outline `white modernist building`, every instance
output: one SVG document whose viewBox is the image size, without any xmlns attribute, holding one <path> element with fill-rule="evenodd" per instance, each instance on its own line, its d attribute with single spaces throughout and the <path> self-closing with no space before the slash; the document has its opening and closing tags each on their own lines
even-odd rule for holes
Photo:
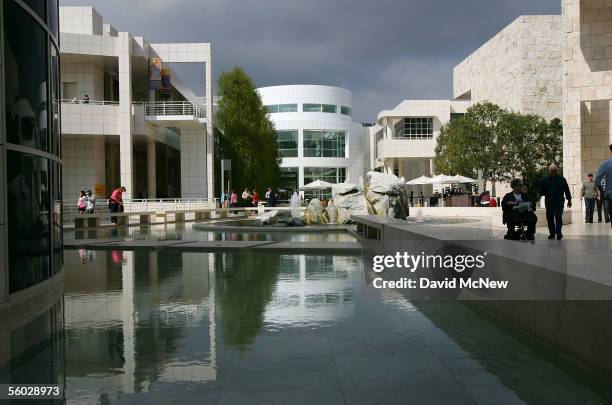
<svg viewBox="0 0 612 405">
<path fill-rule="evenodd" d="M 470 100 L 405 100 L 393 109 L 382 111 L 378 114 L 376 125 L 369 128 L 371 157 L 369 162 L 371 169 L 394 174 L 409 180 L 424 175 L 429 177 L 436 173 L 433 164 L 436 143 L 441 127 L 452 119 L 463 116 L 470 104 Z M 431 194 L 431 185 L 425 188 L 424 194 Z M 418 191 L 422 190 L 419 186 Z"/>
<path fill-rule="evenodd" d="M 213 198 L 213 160 L 212 105 L 201 100 L 211 100 L 211 49 L 209 43 L 149 43 L 142 37 L 133 36 L 127 32 L 118 32 L 110 24 L 104 24 L 101 15 L 92 7 L 60 7 L 61 92 L 63 180 L 63 196 L 66 201 L 72 201 L 80 190 L 95 189 L 99 197 L 107 196 L 116 186 L 123 185 L 128 189 L 124 198 L 168 197 Z M 171 68 L 174 63 L 204 63 L 203 74 L 204 89 L 197 95 L 183 84 Z"/>
<path fill-rule="evenodd" d="M 302 186 L 318 179 L 332 183 L 350 182 L 359 183 L 359 177 L 364 175 L 364 164 L 366 159 L 368 142 L 363 135 L 361 124 L 352 121 L 352 96 L 351 91 L 338 87 L 315 85 L 287 85 L 259 88 L 258 91 L 273 123 L 277 131 L 283 181 L 281 187 L 290 193 Z"/>
</svg>

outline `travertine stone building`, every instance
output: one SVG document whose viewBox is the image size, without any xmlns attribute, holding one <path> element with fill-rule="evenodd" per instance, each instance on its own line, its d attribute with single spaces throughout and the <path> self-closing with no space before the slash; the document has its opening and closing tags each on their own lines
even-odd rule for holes
<svg viewBox="0 0 612 405">
<path fill-rule="evenodd" d="M 612 98 L 612 0 L 562 0 L 562 16 L 521 16 L 462 62 L 454 70 L 454 97 L 470 99 L 474 102 L 488 100 L 510 109 L 524 113 L 536 113 L 548 119 L 561 118 L 564 125 L 564 173 L 572 188 L 575 206 L 579 207 L 580 186 L 587 173 L 595 171 L 599 165 L 608 155 L 608 146 L 612 141 L 610 102 Z"/>
<path fill-rule="evenodd" d="M 563 116 L 564 126 L 564 172 L 573 188 L 574 195 L 578 194 L 581 181 L 586 173 L 595 171 L 600 163 L 608 156 L 608 146 L 612 141 L 610 102 L 612 98 L 612 0 L 562 0 L 563 22 L 563 83 L 564 93 L 563 98 L 564 112 Z"/>
<path fill-rule="evenodd" d="M 562 114 L 561 57 L 561 16 L 522 16 L 518 18 L 462 62 L 454 68 L 454 97 L 470 99 L 475 103 L 487 100 L 493 101 L 503 107 L 526 113 L 536 113 L 548 119 L 561 118 Z"/>
</svg>

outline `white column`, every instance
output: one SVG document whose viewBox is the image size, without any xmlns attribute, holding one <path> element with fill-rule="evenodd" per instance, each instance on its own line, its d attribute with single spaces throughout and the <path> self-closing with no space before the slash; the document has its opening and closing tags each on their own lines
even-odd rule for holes
<svg viewBox="0 0 612 405">
<path fill-rule="evenodd" d="M 152 139 L 148 139 L 147 142 L 147 188 L 148 198 L 156 198 L 156 142 Z"/>
<path fill-rule="evenodd" d="M 214 155 L 213 112 L 212 73 L 212 54 L 209 44 L 208 55 L 208 60 L 205 65 L 206 71 L 205 75 L 206 97 L 207 101 L 206 110 L 207 121 L 206 132 L 206 164 L 207 192 L 205 197 L 211 198 L 215 198 L 214 181 Z"/>
<path fill-rule="evenodd" d="M 120 32 L 118 35 L 119 47 L 119 123 L 120 147 L 120 172 L 121 186 L 126 187 L 127 191 L 122 198 L 131 198 L 133 194 L 133 138 L 132 92 L 131 69 L 131 48 L 132 40 L 127 32 Z"/>
</svg>

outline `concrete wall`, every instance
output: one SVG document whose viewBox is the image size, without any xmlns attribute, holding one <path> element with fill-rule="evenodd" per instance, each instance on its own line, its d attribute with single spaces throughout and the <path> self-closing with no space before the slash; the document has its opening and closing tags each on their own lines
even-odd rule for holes
<svg viewBox="0 0 612 405">
<path fill-rule="evenodd" d="M 59 21 L 62 32 L 79 34 L 102 35 L 103 31 L 103 20 L 101 15 L 91 6 L 85 7 L 64 7 L 60 7 Z"/>
<path fill-rule="evenodd" d="M 101 66 L 93 63 L 61 63 L 62 98 L 68 98 L 68 95 L 63 95 L 63 83 L 68 82 L 76 83 L 77 94 L 76 95 L 78 99 L 82 99 L 87 94 L 91 100 L 104 100 L 104 72 Z"/>
<path fill-rule="evenodd" d="M 525 113 L 536 113 L 549 120 L 562 117 L 561 56 L 562 25 L 560 16 L 521 16 L 454 68 L 454 96 L 459 97 L 470 91 L 473 103 L 488 100 L 506 108 Z"/>
<path fill-rule="evenodd" d="M 579 196 L 580 186 L 587 172 L 596 170 L 600 163 L 609 155 L 608 146 L 612 141 L 612 126 L 610 116 L 612 93 L 612 2 L 608 0 L 562 0 L 563 22 L 563 77 L 564 165 L 564 173 L 573 190 L 574 196 Z"/>
<path fill-rule="evenodd" d="M 96 185 L 105 185 L 105 142 L 104 137 L 92 136 L 86 137 L 73 137 L 69 138 L 65 137 L 62 139 L 63 161 L 63 192 L 64 204 L 68 207 L 72 207 L 76 205 L 80 190 L 86 190 L 90 189 L 95 192 Z M 101 199 L 105 196 L 99 196 Z"/>
</svg>

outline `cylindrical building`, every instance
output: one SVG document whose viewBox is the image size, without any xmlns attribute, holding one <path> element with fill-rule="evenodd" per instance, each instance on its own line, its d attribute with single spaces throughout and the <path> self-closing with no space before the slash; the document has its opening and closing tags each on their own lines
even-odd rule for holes
<svg viewBox="0 0 612 405">
<path fill-rule="evenodd" d="M 258 91 L 278 134 L 279 154 L 281 158 L 282 181 L 281 188 L 287 190 L 289 195 L 304 185 L 318 179 L 332 183 L 350 182 L 358 183 L 359 177 L 364 175 L 364 168 L 366 144 L 361 125 L 352 121 L 352 95 L 350 91 L 339 87 L 316 85 L 288 85 L 259 88 Z M 329 197 L 330 190 L 326 190 L 322 196 Z M 305 198 L 311 197 L 313 193 L 305 192 Z"/>
</svg>

